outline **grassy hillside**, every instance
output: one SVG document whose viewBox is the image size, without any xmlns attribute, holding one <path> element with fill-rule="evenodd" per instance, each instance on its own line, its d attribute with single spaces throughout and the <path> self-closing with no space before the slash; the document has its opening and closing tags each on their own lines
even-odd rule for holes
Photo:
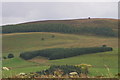
<svg viewBox="0 0 120 80">
<path fill-rule="evenodd" d="M 104 44 L 111 47 L 116 48 L 117 48 L 117 44 L 118 44 L 117 38 L 109 37 L 104 37 L 90 36 L 80 35 L 68 34 L 52 33 L 41 32 L 38 32 L 34 33 L 17 33 L 7 34 L 3 34 L 3 45 L 2 43 L 3 49 L 2 47 L 3 51 L 3 56 L 9 53 L 12 53 L 16 55 L 14 56 L 19 56 L 19 53 L 27 51 L 31 51 L 43 49 L 50 48 L 62 48 L 60 47 L 68 48 L 77 47 L 81 48 L 86 47 L 92 47 L 104 45 Z M 56 37 L 52 38 L 53 34 Z M 44 40 L 40 40 L 43 38 L 44 38 Z"/>
<path fill-rule="evenodd" d="M 117 43 L 118 45 L 118 39 L 115 37 L 101 37 L 95 36 L 81 35 L 67 34 L 55 33 L 41 32 L 37 32 L 35 33 L 19 33 L 3 34 L 3 56 L 5 56 L 9 53 L 12 53 L 16 56 L 14 57 L 16 58 L 3 60 L 3 66 L 11 67 L 12 69 L 9 71 L 3 71 L 3 75 L 4 77 L 13 75 L 17 74 L 21 72 L 26 72 L 26 73 L 38 71 L 43 70 L 49 68 L 50 65 L 54 65 L 54 64 L 59 65 L 72 64 L 70 65 L 82 64 L 80 63 L 90 64 L 94 66 L 93 68 L 90 68 L 90 75 L 98 75 L 102 74 L 106 75 L 108 72 L 104 65 L 106 65 L 110 68 L 110 72 L 113 74 L 116 74 L 118 70 L 117 68 L 118 64 L 118 55 L 117 57 L 118 52 L 118 48 Z M 19 56 L 20 52 L 31 51 L 50 48 L 74 48 L 79 47 L 77 48 L 89 47 L 100 46 L 104 44 L 108 46 L 113 47 L 113 51 L 109 52 L 98 53 L 94 54 L 80 55 L 82 56 L 73 57 L 64 59 L 54 60 L 48 60 L 44 58 L 39 57 L 28 61 L 20 59 L 18 56 Z M 44 40 L 41 39 L 44 38 Z M 54 38 L 53 36 L 54 34 Z"/>
<path fill-rule="evenodd" d="M 17 58 L 9 60 L 9 65 L 7 61 L 3 61 L 3 66 L 11 67 L 13 68 L 9 71 L 3 71 L 3 73 L 4 77 L 18 74 L 21 72 L 29 73 L 30 72 L 40 71 L 45 69 L 49 68 L 49 65 L 62 65 L 69 64 L 71 65 L 82 64 L 80 63 L 85 64 L 89 64 L 94 65 L 92 66 L 94 67 L 89 69 L 90 73 L 89 75 L 94 76 L 99 76 L 103 74 L 105 76 L 107 76 L 108 72 L 106 67 L 104 66 L 107 65 L 110 70 L 110 74 L 114 75 L 118 73 L 118 61 L 117 63 L 118 59 L 118 53 L 117 49 L 114 49 L 114 51 L 110 52 L 99 53 L 95 54 L 91 54 L 83 55 L 75 57 L 63 59 L 56 60 L 44 61 L 46 62 L 41 62 L 41 58 L 39 60 L 39 57 L 36 61 L 36 59 L 32 60 L 29 62 L 30 61 L 25 61 L 21 59 Z M 43 61 L 45 59 L 42 60 Z"/>
<path fill-rule="evenodd" d="M 77 19 L 75 20 L 58 20 L 42 21 L 31 22 L 20 24 L 14 25 L 10 25 L 2 26 L 2 32 L 5 33 L 10 33 L 25 32 L 54 32 L 65 33 L 80 34 L 94 35 L 105 36 L 115 36 L 113 37 L 117 36 L 118 30 L 117 32 L 118 28 L 118 24 L 117 21 L 119 20 L 115 19 Z"/>
<path fill-rule="evenodd" d="M 2 39 L 2 52 L 3 52 L 2 56 L 6 56 L 10 53 L 14 54 L 15 58 L 3 60 L 3 66 L 9 67 L 12 69 L 9 71 L 3 71 L 3 77 L 6 77 L 15 75 L 21 73 L 19 72 L 24 72 L 26 73 L 40 71 L 46 69 L 50 67 L 50 65 L 63 65 L 67 64 L 71 65 L 84 64 L 90 64 L 94 66 L 88 70 L 90 70 L 90 71 L 89 75 L 94 76 L 101 76 L 99 75 L 109 76 L 106 74 L 111 73 L 111 75 L 114 75 L 118 73 L 118 40 L 117 36 L 118 30 L 118 20 L 116 19 L 112 19 L 94 18 L 92 19 L 84 19 L 64 20 L 57 20 L 39 21 L 31 22 L 13 25 L 8 25 L 2 26 L 2 32 L 3 30 Z M 24 60 L 19 57 L 20 53 L 28 51 L 43 50 L 43 49 L 56 48 L 76 48 L 95 47 L 99 47 L 103 45 L 106 45 L 113 48 L 113 51 L 107 52 L 101 52 L 99 53 L 82 55 L 73 57 L 55 60 L 48 60 L 47 58 L 43 57 L 36 57 L 30 60 Z M 109 72 L 107 70 L 105 66 L 106 64 L 110 70 Z"/>
<path fill-rule="evenodd" d="M 41 21 L 37 21 L 25 23 L 22 24 L 41 24 L 46 23 L 44 24 L 51 23 L 55 23 L 53 24 L 57 23 L 64 24 L 68 24 L 72 25 L 76 27 L 88 26 L 89 27 L 98 27 L 105 26 L 103 27 L 107 26 L 105 27 L 111 27 L 113 29 L 118 29 L 118 19 L 114 19 L 100 18 L 93 18 L 89 19 L 80 19 L 66 20 L 51 20 Z"/>
<path fill-rule="evenodd" d="M 114 49 L 114 51 L 110 52 L 105 52 L 93 54 L 88 54 L 75 57 L 69 58 L 58 60 L 51 60 L 50 63 L 52 64 L 61 65 L 65 65 L 67 63 L 68 64 L 72 64 L 73 65 L 82 63 L 84 64 L 87 63 L 85 64 L 90 64 L 94 66 L 96 68 L 104 68 L 104 65 L 106 65 L 110 68 L 114 68 L 117 69 L 118 65 L 118 61 L 117 63 L 118 60 L 118 56 L 117 58 L 118 54 L 118 49 Z M 112 61 L 114 62 L 111 62 Z"/>
</svg>

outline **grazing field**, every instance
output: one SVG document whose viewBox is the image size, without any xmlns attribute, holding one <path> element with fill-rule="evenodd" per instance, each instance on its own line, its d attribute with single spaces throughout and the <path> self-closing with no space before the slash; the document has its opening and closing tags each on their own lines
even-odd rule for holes
<svg viewBox="0 0 120 80">
<path fill-rule="evenodd" d="M 20 56 L 19 55 L 20 52 L 31 51 L 43 49 L 49 48 L 53 48 L 68 47 L 68 48 L 71 47 L 82 47 L 80 48 L 87 47 L 91 47 L 104 45 L 104 44 L 111 47 L 116 48 L 117 48 L 118 41 L 117 38 L 111 37 L 103 37 L 91 36 L 81 35 L 67 34 L 53 33 L 41 32 L 37 32 L 35 33 L 15 33 L 7 34 L 3 34 L 3 56 L 9 53 L 12 53 L 16 55 L 16 56 Z M 52 36 L 53 35 L 56 37 L 52 38 Z M 40 40 L 43 38 L 44 38 L 44 40 Z"/>
<path fill-rule="evenodd" d="M 38 71 L 46 69 L 51 65 L 63 65 L 67 64 L 74 65 L 83 63 L 86 64 L 90 64 L 94 66 L 93 68 L 90 68 L 90 73 L 89 75 L 93 76 L 102 75 L 102 74 L 106 75 L 108 72 L 105 66 L 106 65 L 109 67 L 110 71 L 113 75 L 117 74 L 118 68 L 118 48 L 117 43 L 118 45 L 118 39 L 115 37 L 101 37 L 86 35 L 82 35 L 66 34 L 56 33 L 40 32 L 32 33 L 34 32 L 30 33 L 19 33 L 3 34 L 3 56 L 7 56 L 10 52 L 11 53 L 15 55 L 15 58 L 11 59 L 7 59 L 3 60 L 3 66 L 10 67 L 11 67 L 11 70 L 9 71 L 3 71 L 3 77 L 11 76 L 17 74 L 21 72 L 25 72 L 25 73 Z M 42 62 L 40 64 L 41 57 L 36 58 L 37 59 L 29 60 L 27 61 L 19 58 L 19 54 L 22 52 L 29 51 L 40 50 L 50 48 L 79 48 L 88 47 L 103 46 L 101 45 L 106 45 L 112 47 L 113 47 L 113 51 L 107 52 L 97 53 L 93 54 L 89 54 L 78 56 L 73 57 L 69 58 L 54 60 L 47 60 L 44 58 L 42 58 Z M 45 59 L 46 61 L 43 60 Z M 54 34 L 54 38 L 53 36 Z M 40 60 L 38 59 L 40 58 Z"/>
<path fill-rule="evenodd" d="M 28 62 L 24 60 L 17 57 L 16 58 L 8 59 L 4 60 L 2 64 L 4 65 L 2 66 L 12 67 L 13 69 L 16 68 L 29 66 L 33 65 L 34 66 L 39 65 L 37 64 L 32 62 Z"/>
</svg>

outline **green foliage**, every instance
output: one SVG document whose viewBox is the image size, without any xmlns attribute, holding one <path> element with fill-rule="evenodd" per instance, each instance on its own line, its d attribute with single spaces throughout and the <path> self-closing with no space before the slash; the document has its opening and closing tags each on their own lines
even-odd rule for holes
<svg viewBox="0 0 120 80">
<path fill-rule="evenodd" d="M 56 35 L 52 35 L 52 38 L 56 37 L 54 36 Z"/>
<path fill-rule="evenodd" d="M 105 27 L 81 27 L 77 30 L 80 30 L 77 32 L 88 33 L 97 35 L 108 36 L 117 36 L 117 32 L 116 34 L 112 29 L 113 28 Z"/>
<path fill-rule="evenodd" d="M 100 76 L 98 75 L 103 74 L 105 77 L 107 73 L 108 75 L 108 73 L 105 67 L 104 68 L 104 64 L 108 65 L 110 67 L 110 71 L 113 75 L 117 73 L 118 73 L 118 67 L 117 69 L 118 64 L 118 60 L 117 57 L 118 59 L 117 53 L 118 55 L 118 49 L 113 48 L 115 49 L 114 50 L 109 52 L 105 52 L 93 54 L 88 54 L 74 57 L 62 59 L 55 60 L 51 60 L 45 63 L 43 63 L 44 65 L 47 64 L 46 67 L 41 66 L 43 65 L 38 66 L 34 63 L 32 63 L 29 61 L 24 60 L 16 57 L 16 58 L 11 59 L 7 60 L 3 60 L 3 65 L 9 67 L 22 67 L 20 68 L 12 69 L 9 71 L 3 71 L 4 77 L 7 77 L 13 75 L 13 76 L 22 72 L 28 73 L 30 72 L 34 72 L 48 69 L 49 67 L 48 65 L 67 65 L 65 64 L 74 65 L 80 64 L 82 63 L 91 64 L 95 67 L 91 68 L 89 68 L 89 74 L 87 75 L 94 76 Z M 112 60 L 112 64 L 111 62 Z M 19 59 L 21 60 L 18 60 Z M 33 65 L 35 66 L 32 66 Z M 25 67 L 26 66 L 28 67 Z"/>
<path fill-rule="evenodd" d="M 110 47 L 90 47 L 88 48 L 56 48 L 50 49 L 40 50 L 28 52 L 21 53 L 20 56 L 22 58 L 26 60 L 31 59 L 37 56 L 41 56 L 46 57 L 50 60 L 60 59 L 64 58 L 71 57 L 84 54 L 88 54 L 100 52 L 112 51 L 112 48 Z"/>
<path fill-rule="evenodd" d="M 41 40 L 46 40 L 43 38 L 41 38 Z"/>
<path fill-rule="evenodd" d="M 14 58 L 14 55 L 10 53 L 9 55 L 8 53 L 8 58 Z"/>
<path fill-rule="evenodd" d="M 112 29 L 113 28 L 103 26 L 97 27 L 87 26 L 75 27 L 71 25 L 66 24 L 52 23 L 47 23 L 45 24 L 24 24 L 12 25 L 2 26 L 2 32 L 5 33 L 10 33 L 25 32 L 52 32 L 67 33 L 82 34 L 91 34 L 105 36 L 117 36 L 117 32 L 116 34 Z"/>
<path fill-rule="evenodd" d="M 102 45 L 102 47 L 107 47 L 107 45 Z"/>
<path fill-rule="evenodd" d="M 69 75 L 70 72 L 77 72 L 79 74 L 84 73 L 88 74 L 88 70 L 86 70 L 83 72 L 81 68 L 82 67 L 79 67 L 71 65 L 54 65 L 52 66 L 48 69 L 42 71 L 36 72 L 42 75 L 54 75 L 55 71 L 61 70 L 63 73 L 63 75 Z"/>
</svg>

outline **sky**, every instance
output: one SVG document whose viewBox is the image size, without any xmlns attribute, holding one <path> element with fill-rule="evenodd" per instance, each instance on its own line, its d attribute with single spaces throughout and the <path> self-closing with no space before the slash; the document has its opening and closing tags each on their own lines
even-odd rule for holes
<svg viewBox="0 0 120 80">
<path fill-rule="evenodd" d="M 92 18 L 113 18 L 117 19 L 118 17 L 118 2 L 2 2 L 2 16 L 1 16 L 2 18 L 2 24 L 0 24 L 0 25 L 15 24 L 27 22 L 33 21 L 50 20 L 56 20 L 73 19 L 78 19 L 91 17 Z"/>
</svg>

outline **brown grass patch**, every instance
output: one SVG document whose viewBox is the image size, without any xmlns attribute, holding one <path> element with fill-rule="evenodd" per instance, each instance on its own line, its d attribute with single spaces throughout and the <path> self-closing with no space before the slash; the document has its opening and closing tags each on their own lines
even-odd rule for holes
<svg viewBox="0 0 120 80">
<path fill-rule="evenodd" d="M 39 56 L 34 58 L 30 60 L 27 61 L 38 63 L 42 64 L 48 62 L 48 59 L 44 57 Z"/>
</svg>

